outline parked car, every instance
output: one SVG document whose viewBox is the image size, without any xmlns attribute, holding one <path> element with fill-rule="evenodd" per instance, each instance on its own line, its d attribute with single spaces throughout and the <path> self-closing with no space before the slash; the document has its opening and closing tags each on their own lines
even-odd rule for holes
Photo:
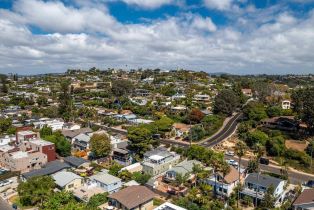
<svg viewBox="0 0 314 210">
<path fill-rule="evenodd" d="M 314 180 L 310 180 L 306 182 L 305 185 L 306 186 L 312 188 L 314 187 Z"/>
<path fill-rule="evenodd" d="M 269 159 L 262 157 L 260 159 L 260 164 L 269 165 Z"/>
<path fill-rule="evenodd" d="M 226 150 L 225 155 L 230 156 L 234 156 L 234 151 L 227 151 Z"/>
<path fill-rule="evenodd" d="M 13 181 L 11 180 L 4 180 L 0 182 L 0 187 L 2 187 L 13 183 Z"/>
<path fill-rule="evenodd" d="M 228 159 L 230 160 L 227 160 L 227 163 L 230 165 L 234 166 L 238 166 L 240 164 L 238 162 L 232 159 Z"/>
</svg>

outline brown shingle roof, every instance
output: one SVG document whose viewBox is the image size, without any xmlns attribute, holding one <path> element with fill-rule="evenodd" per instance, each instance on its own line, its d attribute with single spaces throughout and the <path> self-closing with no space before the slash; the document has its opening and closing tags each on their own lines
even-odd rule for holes
<svg viewBox="0 0 314 210">
<path fill-rule="evenodd" d="M 297 205 L 309 203 L 314 203 L 314 189 L 305 189 L 300 195 L 294 202 L 293 205 Z"/>
<path fill-rule="evenodd" d="M 225 183 L 229 184 L 234 182 L 238 180 L 239 176 L 238 170 L 232 166 L 230 166 L 230 170 L 229 172 L 224 178 Z M 219 173 L 221 177 L 224 176 L 220 173 Z"/>
<path fill-rule="evenodd" d="M 110 195 L 108 197 L 116 200 L 128 209 L 132 209 L 148 201 L 153 199 L 155 195 L 151 190 L 144 186 L 131 186 L 117 192 Z"/>
<path fill-rule="evenodd" d="M 191 127 L 192 126 L 182 123 L 175 123 L 171 126 L 173 126 L 173 128 L 178 129 L 184 131 L 184 132 L 189 130 Z"/>
<path fill-rule="evenodd" d="M 90 128 L 80 128 L 82 129 L 70 130 L 63 130 L 61 131 L 64 136 L 69 138 L 73 138 L 78 135 L 82 133 L 91 133 L 92 131 L 92 129 Z"/>
</svg>

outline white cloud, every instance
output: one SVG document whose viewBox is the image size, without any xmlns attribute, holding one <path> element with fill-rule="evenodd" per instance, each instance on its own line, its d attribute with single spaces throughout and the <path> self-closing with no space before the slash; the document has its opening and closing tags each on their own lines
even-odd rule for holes
<svg viewBox="0 0 314 210">
<path fill-rule="evenodd" d="M 79 9 L 71 7 L 67 7 L 61 2 L 56 1 L 52 1 L 46 2 L 38 0 L 19 0 L 14 3 L 14 11 L 22 16 L 25 22 L 31 25 L 35 25 L 41 28 L 46 31 L 51 32 L 56 32 L 56 31 L 65 33 L 68 32 L 81 32 L 91 30 L 91 31 L 102 32 L 113 26 L 116 22 L 114 18 L 105 12 L 102 11 L 95 8 L 85 8 Z"/>
<path fill-rule="evenodd" d="M 204 0 L 205 6 L 206 6 L 211 9 L 224 10 L 229 10 L 231 8 L 233 1 L 234 0 Z"/>
<path fill-rule="evenodd" d="M 0 72 L 40 72 L 63 71 L 69 68 L 88 68 L 92 66 L 97 66 L 101 68 L 114 67 L 127 67 L 175 68 L 179 67 L 197 70 L 214 71 L 226 71 L 236 73 L 289 73 L 299 69 L 303 72 L 313 72 L 314 60 L 314 27 L 314 12 L 310 12 L 305 18 L 295 17 L 288 12 L 278 13 L 278 8 L 268 8 L 264 11 L 257 9 L 251 13 L 242 15 L 240 20 L 226 26 L 217 27 L 210 17 L 205 17 L 192 13 L 182 13 L 174 17 L 152 20 L 148 22 L 135 24 L 123 24 L 110 15 L 107 10 L 90 6 L 74 7 L 67 6 L 57 1 L 47 2 L 36 0 L 19 0 L 14 7 L 14 11 L 0 10 Z M 46 34 L 32 34 L 29 25 L 37 26 L 49 32 Z M 28 6 L 33 6 L 32 11 L 37 14 L 32 14 Z M 79 19 L 72 19 L 72 14 Z"/>
<path fill-rule="evenodd" d="M 127 4 L 131 5 L 135 5 L 142 8 L 151 9 L 155 9 L 160 7 L 164 5 L 167 5 L 175 3 L 175 1 L 173 0 L 121 0 Z"/>
</svg>

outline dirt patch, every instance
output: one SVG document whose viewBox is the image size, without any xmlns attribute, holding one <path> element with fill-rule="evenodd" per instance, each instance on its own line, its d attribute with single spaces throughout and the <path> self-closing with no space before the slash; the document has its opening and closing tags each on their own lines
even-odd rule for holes
<svg viewBox="0 0 314 210">
<path fill-rule="evenodd" d="M 303 152 L 307 147 L 309 143 L 310 142 L 305 141 L 291 140 L 287 140 L 285 141 L 285 145 L 288 149 L 292 149 Z"/>
</svg>

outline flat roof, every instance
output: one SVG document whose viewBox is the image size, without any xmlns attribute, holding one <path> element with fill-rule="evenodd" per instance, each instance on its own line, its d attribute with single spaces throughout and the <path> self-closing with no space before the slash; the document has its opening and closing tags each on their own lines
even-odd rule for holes
<svg viewBox="0 0 314 210">
<path fill-rule="evenodd" d="M 149 157 L 149 159 L 158 161 L 159 160 L 163 159 L 165 157 L 158 155 L 153 155 Z"/>
<path fill-rule="evenodd" d="M 33 131 L 28 130 L 26 131 L 20 131 L 19 130 L 18 135 L 30 135 L 37 134 Z"/>
<path fill-rule="evenodd" d="M 28 153 L 26 152 L 21 151 L 17 151 L 17 152 L 10 153 L 10 154 L 13 159 L 17 159 L 24 158 L 28 157 Z"/>
<path fill-rule="evenodd" d="M 40 139 L 35 139 L 37 140 L 31 140 L 30 142 L 37 145 L 43 146 L 54 145 L 54 143 Z"/>
</svg>

